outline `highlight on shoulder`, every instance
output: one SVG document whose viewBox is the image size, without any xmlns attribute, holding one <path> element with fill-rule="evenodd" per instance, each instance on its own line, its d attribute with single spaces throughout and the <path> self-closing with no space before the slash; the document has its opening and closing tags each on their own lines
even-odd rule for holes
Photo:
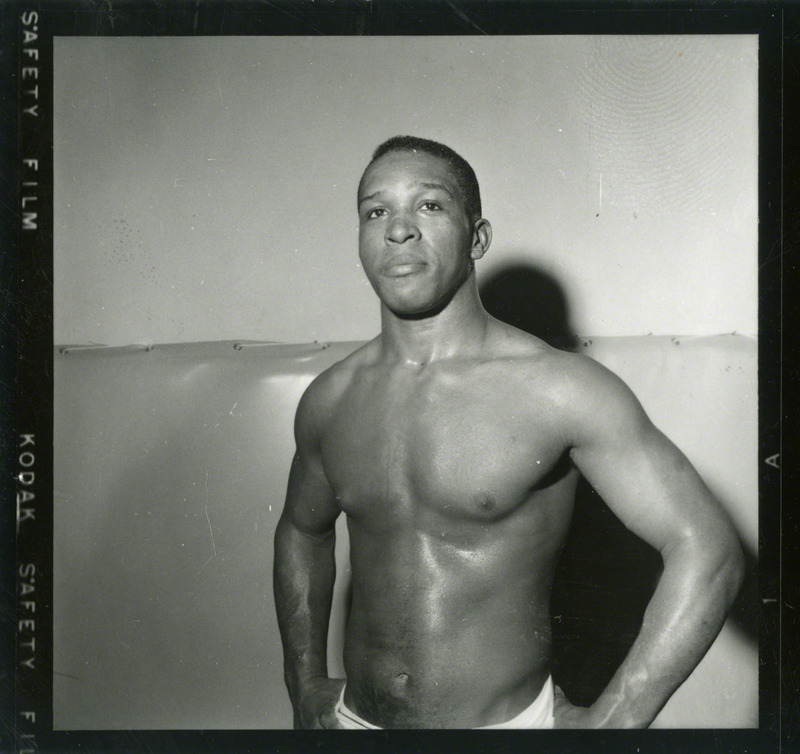
<svg viewBox="0 0 800 754">
<path fill-rule="evenodd" d="M 333 364 L 314 378 L 308 386 L 301 398 L 297 413 L 298 419 L 315 419 L 330 413 L 334 405 L 350 384 L 353 378 L 355 370 L 370 363 L 374 358 L 376 338 L 360 347 L 343 359 Z"/>
</svg>

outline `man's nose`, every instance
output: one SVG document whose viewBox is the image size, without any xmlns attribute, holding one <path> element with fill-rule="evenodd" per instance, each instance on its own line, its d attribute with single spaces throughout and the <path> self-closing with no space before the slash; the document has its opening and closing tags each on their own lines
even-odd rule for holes
<svg viewBox="0 0 800 754">
<path fill-rule="evenodd" d="M 386 230 L 386 239 L 394 243 L 401 244 L 407 241 L 419 238 L 420 233 L 416 225 L 404 213 L 394 215 L 388 224 Z"/>
</svg>

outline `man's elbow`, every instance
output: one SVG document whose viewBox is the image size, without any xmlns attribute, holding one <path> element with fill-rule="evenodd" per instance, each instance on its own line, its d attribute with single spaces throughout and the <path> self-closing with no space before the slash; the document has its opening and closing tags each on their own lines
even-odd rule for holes
<svg viewBox="0 0 800 754">
<path fill-rule="evenodd" d="M 737 596 L 741 588 L 745 575 L 746 566 L 744 553 L 738 537 L 732 527 L 727 535 L 717 544 L 716 551 L 711 571 L 711 583 L 721 594 L 725 603 L 729 608 Z"/>
<path fill-rule="evenodd" d="M 695 531 L 682 538 L 678 543 L 662 552 L 666 566 L 682 564 L 687 568 L 686 574 L 694 584 L 693 590 L 698 590 L 728 610 L 738 594 L 745 576 L 745 557 L 738 537 L 732 524 L 701 532 Z"/>
<path fill-rule="evenodd" d="M 742 586 L 745 577 L 746 569 L 746 563 L 744 553 L 738 537 L 736 537 L 732 546 L 732 551 L 729 558 L 731 562 L 729 566 L 730 574 L 729 579 L 732 592 L 730 598 L 731 603 L 736 598 Z"/>
</svg>

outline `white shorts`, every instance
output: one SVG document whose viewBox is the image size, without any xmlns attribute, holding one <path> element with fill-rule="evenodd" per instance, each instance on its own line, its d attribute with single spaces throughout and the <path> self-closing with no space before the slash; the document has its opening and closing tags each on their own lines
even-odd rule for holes
<svg viewBox="0 0 800 754">
<path fill-rule="evenodd" d="M 551 676 L 548 676 L 537 698 L 526 708 L 512 719 L 501 723 L 486 726 L 482 726 L 477 729 L 551 729 L 554 725 L 553 709 L 554 705 L 554 689 Z M 335 713 L 342 728 L 351 730 L 380 729 L 379 727 L 370 723 L 348 708 L 344 702 L 345 687 L 343 687 L 338 701 L 335 706 Z"/>
</svg>

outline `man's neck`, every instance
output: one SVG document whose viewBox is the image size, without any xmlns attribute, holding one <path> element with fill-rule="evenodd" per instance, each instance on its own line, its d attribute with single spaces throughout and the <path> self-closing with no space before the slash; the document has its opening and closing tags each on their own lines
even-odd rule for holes
<svg viewBox="0 0 800 754">
<path fill-rule="evenodd" d="M 472 275 L 444 308 L 429 316 L 417 318 L 402 318 L 382 306 L 382 328 L 380 340 L 384 357 L 412 366 L 423 366 L 441 359 L 479 354 L 485 339 L 489 320 L 489 316 L 481 304 L 474 278 Z"/>
</svg>

